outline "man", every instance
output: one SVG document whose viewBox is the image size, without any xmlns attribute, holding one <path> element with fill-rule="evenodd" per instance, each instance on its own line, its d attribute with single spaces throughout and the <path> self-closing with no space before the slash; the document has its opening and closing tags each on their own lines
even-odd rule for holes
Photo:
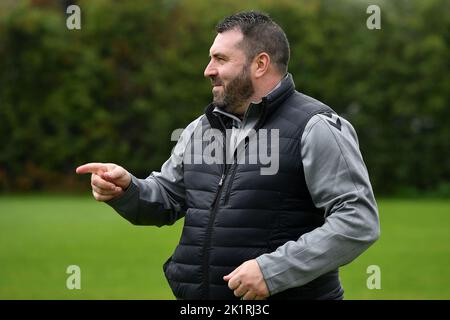
<svg viewBox="0 0 450 320">
<path fill-rule="evenodd" d="M 91 184 L 95 200 L 106 202 L 135 225 L 168 225 L 185 216 L 183 231 L 179 244 L 164 266 L 164 272 L 177 299 L 343 299 L 343 290 L 338 279 L 338 268 L 352 261 L 379 238 L 379 224 L 377 208 L 367 171 L 359 150 L 356 133 L 350 124 L 321 102 L 295 91 L 292 76 L 288 73 L 289 45 L 283 30 L 266 15 L 255 12 L 244 12 L 225 18 L 216 28 L 218 33 L 210 49 L 210 61 L 203 74 L 212 82 L 213 101 L 206 109 L 205 113 L 187 126 L 161 172 L 154 172 L 145 180 L 137 178 L 116 164 L 90 163 L 77 168 L 77 173 L 92 173 Z M 249 141 L 258 141 L 257 146 L 279 158 L 276 173 L 262 174 L 263 164 L 239 161 L 241 157 L 253 154 Z M 223 162 L 204 162 L 204 147 L 214 144 L 223 152 Z M 225 139 L 202 140 L 203 133 L 212 129 L 220 132 Z M 278 132 L 268 144 L 263 141 L 269 132 Z"/>
</svg>

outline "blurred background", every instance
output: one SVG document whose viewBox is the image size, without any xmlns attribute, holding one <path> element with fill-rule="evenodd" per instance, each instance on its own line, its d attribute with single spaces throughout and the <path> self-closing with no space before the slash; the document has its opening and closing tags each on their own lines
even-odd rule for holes
<svg viewBox="0 0 450 320">
<path fill-rule="evenodd" d="M 2 0 L 0 6 L 0 299 L 174 299 L 162 273 L 162 264 L 172 252 L 180 236 L 182 221 L 171 227 L 133 227 L 104 204 L 95 202 L 90 196 L 89 177 L 75 175 L 75 167 L 86 162 L 113 162 L 121 165 L 140 178 L 145 178 L 168 158 L 174 143 L 170 139 L 173 130 L 184 127 L 201 114 L 211 99 L 210 82 L 203 77 L 217 22 L 231 13 L 252 9 L 265 11 L 285 30 L 291 45 L 290 69 L 299 91 L 323 101 L 352 123 L 358 134 L 360 147 L 368 169 L 380 210 L 381 239 L 354 262 L 342 268 L 341 276 L 347 299 L 450 299 L 450 129 L 448 112 L 450 87 L 449 60 L 450 0 L 399 0 L 395 1 L 305 0 L 217 1 L 192 0 L 82 1 L 35 0 L 25 1 Z M 81 290 L 69 290 L 66 285 L 68 265 L 81 266 Z M 366 12 L 368 5 L 378 5 L 381 11 L 381 29 L 369 30 L 365 22 L 372 14 Z M 81 9 L 81 29 L 69 30 L 65 22 L 72 15 L 65 10 L 74 3 Z M 380 266 L 382 288 L 369 290 L 367 268 L 372 265 Z"/>
</svg>

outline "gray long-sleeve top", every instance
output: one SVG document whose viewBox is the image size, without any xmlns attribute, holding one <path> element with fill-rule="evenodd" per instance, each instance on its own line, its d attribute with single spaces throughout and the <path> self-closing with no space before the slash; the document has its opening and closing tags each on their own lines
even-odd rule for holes
<svg viewBox="0 0 450 320">
<path fill-rule="evenodd" d="M 356 132 L 348 121 L 334 114 L 330 117 L 320 114 L 312 117 L 307 124 L 301 138 L 302 160 L 306 183 L 315 206 L 324 211 L 325 221 L 322 226 L 302 235 L 297 241 L 289 241 L 271 253 L 264 254 L 256 258 L 271 295 L 293 287 L 301 286 L 326 273 L 352 261 L 369 247 L 379 236 L 379 220 L 377 207 L 366 167 L 359 149 Z M 153 172 L 147 179 L 139 179 L 133 176 L 130 186 L 123 195 L 108 202 L 114 209 L 131 222 L 138 225 L 163 225 L 172 224 L 181 217 L 185 209 L 185 191 L 183 179 L 183 156 L 191 136 L 201 121 L 202 115 L 188 125 L 181 135 L 169 158 L 163 165 L 160 172 Z M 236 145 L 254 125 L 259 115 L 260 107 L 256 104 L 251 104 L 242 120 L 217 108 L 214 113 L 232 117 L 234 124 L 233 135 L 236 139 Z"/>
</svg>

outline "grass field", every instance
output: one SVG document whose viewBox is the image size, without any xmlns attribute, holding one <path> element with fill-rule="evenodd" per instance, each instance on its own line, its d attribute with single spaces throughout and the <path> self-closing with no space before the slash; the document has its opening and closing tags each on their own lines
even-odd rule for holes
<svg viewBox="0 0 450 320">
<path fill-rule="evenodd" d="M 0 299 L 174 299 L 162 273 L 162 264 L 171 253 L 178 241 L 181 230 L 181 222 L 174 226 L 161 228 L 132 226 L 105 204 L 99 203 L 88 197 L 46 196 L 0 196 Z M 450 200 L 379 200 L 382 233 L 380 240 L 355 261 L 340 269 L 346 299 L 450 299 Z M 70 276 L 65 272 L 69 265 L 78 265 L 81 269 L 81 290 L 67 290 L 65 280 Z M 365 284 L 369 275 L 365 272 L 369 265 L 378 265 L 381 270 L 381 289 L 369 290 Z"/>
</svg>

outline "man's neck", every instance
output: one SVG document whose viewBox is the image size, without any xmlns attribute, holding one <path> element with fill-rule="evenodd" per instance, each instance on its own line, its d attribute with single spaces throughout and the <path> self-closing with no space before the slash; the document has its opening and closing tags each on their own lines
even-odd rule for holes
<svg viewBox="0 0 450 320">
<path fill-rule="evenodd" d="M 251 103 L 256 104 L 260 103 L 263 97 L 267 96 L 275 90 L 280 86 L 282 81 L 287 75 L 281 76 L 276 75 L 265 81 L 259 85 L 255 86 L 255 94 L 251 98 L 246 101 L 240 106 L 231 112 L 242 119 L 248 108 Z"/>
<path fill-rule="evenodd" d="M 255 103 L 259 103 L 262 99 L 264 97 L 268 95 L 281 85 L 281 81 L 287 76 L 285 75 L 283 76 L 275 75 L 268 78 L 270 79 L 265 79 L 261 84 L 256 87 L 259 88 L 255 90 L 255 94 L 253 96 L 251 100 L 251 102 Z"/>
</svg>

